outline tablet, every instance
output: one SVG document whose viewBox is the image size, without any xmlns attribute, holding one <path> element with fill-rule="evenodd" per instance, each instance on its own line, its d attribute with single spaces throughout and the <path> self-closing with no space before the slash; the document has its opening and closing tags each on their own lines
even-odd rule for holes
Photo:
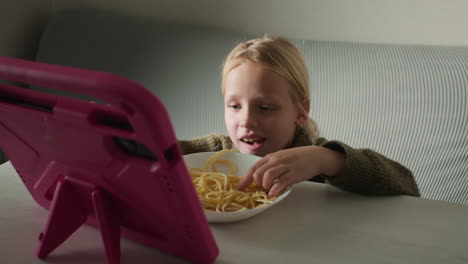
<svg viewBox="0 0 468 264">
<path fill-rule="evenodd" d="M 195 263 L 213 263 L 219 252 L 182 157 L 169 115 L 159 98 L 141 85 L 126 78 L 114 74 L 4 57 L 0 57 L 0 146 L 6 154 L 31 195 L 39 205 L 49 210 L 43 229 L 38 231 L 39 242 L 36 253 L 39 258 L 45 258 L 85 223 L 98 227 L 101 233 L 108 263 L 120 263 L 120 240 L 121 236 L 156 248 Z M 101 103 L 86 101 L 66 96 L 49 94 L 21 87 L 20 83 L 57 89 L 94 98 Z"/>
</svg>

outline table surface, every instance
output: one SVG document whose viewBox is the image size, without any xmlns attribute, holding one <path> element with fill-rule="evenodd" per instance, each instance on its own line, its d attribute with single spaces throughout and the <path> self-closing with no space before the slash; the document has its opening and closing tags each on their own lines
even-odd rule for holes
<svg viewBox="0 0 468 264">
<path fill-rule="evenodd" d="M 289 196 L 278 204 L 261 214 L 246 220 L 233 223 L 209 224 L 219 246 L 220 254 L 215 263 L 221 264 L 236 263 L 372 263 L 464 263 L 468 263 L 468 206 L 405 196 L 369 197 L 348 193 L 326 184 L 304 182 L 294 186 Z M 44 263 L 35 256 L 37 239 L 48 212 L 35 203 L 18 176 L 11 164 L 8 162 L 0 166 L 0 263 Z M 46 263 L 106 263 L 99 231 L 95 227 L 84 225 L 46 258 Z M 189 263 L 158 250 L 123 238 L 121 243 L 122 251 L 122 263 Z"/>
</svg>

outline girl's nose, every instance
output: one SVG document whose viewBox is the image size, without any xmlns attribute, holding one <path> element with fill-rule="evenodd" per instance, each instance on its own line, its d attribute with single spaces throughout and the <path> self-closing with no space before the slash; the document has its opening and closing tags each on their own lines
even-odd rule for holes
<svg viewBox="0 0 468 264">
<path fill-rule="evenodd" d="M 242 118 L 240 122 L 240 126 L 244 128 L 253 128 L 257 126 L 258 124 L 257 120 L 253 113 L 250 111 L 246 110 L 243 114 Z"/>
</svg>

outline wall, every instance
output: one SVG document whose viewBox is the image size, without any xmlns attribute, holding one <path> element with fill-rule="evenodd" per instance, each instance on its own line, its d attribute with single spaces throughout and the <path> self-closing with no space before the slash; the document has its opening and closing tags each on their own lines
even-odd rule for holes
<svg viewBox="0 0 468 264">
<path fill-rule="evenodd" d="M 54 0 L 58 9 L 73 7 L 95 7 L 122 10 L 127 13 L 149 16 L 162 20 L 201 24 L 207 24 L 250 33 L 268 33 L 284 35 L 288 37 L 321 40 L 356 41 L 363 42 L 424 44 L 437 45 L 459 45 L 468 46 L 468 35 L 466 29 L 468 18 L 465 13 L 468 8 L 468 1 L 464 0 L 294 0 L 287 1 L 281 0 L 138 0 L 131 1 L 125 0 Z"/>
<path fill-rule="evenodd" d="M 401 43 L 468 46 L 468 35 L 465 28 L 468 23 L 468 17 L 463 12 L 468 9 L 468 1 L 464 0 L 295 0 L 288 1 L 274 0 L 146 0 L 16 0 L 14 1 L 3 1 L 0 5 L 0 55 L 4 55 L 23 58 L 33 58 L 42 30 L 49 16 L 57 10 L 75 7 L 91 7 L 113 9 L 132 14 L 168 21 L 211 25 L 234 30 L 252 33 L 272 33 L 294 38 L 303 38 L 307 39 L 391 43 Z"/>
<path fill-rule="evenodd" d="M 0 56 L 8 56 L 31 59 L 33 58 L 43 29 L 49 17 L 52 13 L 52 7 L 53 0 L 17 0 L 13 1 L 3 1 L 0 5 Z"/>
</svg>

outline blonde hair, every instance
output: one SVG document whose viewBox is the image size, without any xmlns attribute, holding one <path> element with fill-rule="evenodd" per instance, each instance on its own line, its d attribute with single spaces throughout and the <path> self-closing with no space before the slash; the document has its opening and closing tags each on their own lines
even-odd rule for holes
<svg viewBox="0 0 468 264">
<path fill-rule="evenodd" d="M 292 88 L 289 93 L 293 102 L 300 112 L 304 113 L 307 118 L 306 122 L 300 125 L 304 130 L 312 142 L 315 143 L 318 137 L 318 128 L 315 122 L 311 119 L 307 110 L 304 106 L 304 102 L 310 99 L 309 82 L 308 73 L 302 53 L 290 42 L 284 38 L 269 35 L 253 39 L 238 44 L 228 55 L 223 65 L 222 74 L 222 92 L 225 93 L 225 81 L 228 73 L 243 63 L 249 62 L 259 64 L 266 68 L 275 72 L 287 80 L 290 84 Z"/>
</svg>

